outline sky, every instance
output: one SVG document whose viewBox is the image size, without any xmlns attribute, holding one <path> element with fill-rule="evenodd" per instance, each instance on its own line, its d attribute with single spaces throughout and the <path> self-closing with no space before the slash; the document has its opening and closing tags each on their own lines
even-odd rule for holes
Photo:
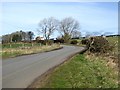
<svg viewBox="0 0 120 90">
<path fill-rule="evenodd" d="M 27 1 L 32 2 L 119 2 L 119 0 L 0 0 L 3 2 L 29 2 Z"/>
<path fill-rule="evenodd" d="M 80 32 L 81 32 L 83 36 L 87 33 L 91 33 L 93 32 L 97 34 L 98 32 L 101 33 L 101 34 L 107 32 L 105 33 L 117 34 L 118 32 L 118 3 L 116 2 L 3 2 L 1 12 L 2 12 L 1 16 L 2 18 L 0 22 L 2 26 L 2 32 L 0 32 L 0 35 L 9 34 L 13 32 L 22 30 L 25 31 L 32 31 L 34 32 L 36 36 L 38 36 L 37 29 L 39 29 L 39 23 L 42 19 L 50 17 L 54 17 L 59 20 L 61 20 L 67 17 L 72 17 L 78 21 L 79 21 L 80 25 Z M 55 32 L 51 37 L 55 38 L 59 35 L 58 32 Z"/>
</svg>

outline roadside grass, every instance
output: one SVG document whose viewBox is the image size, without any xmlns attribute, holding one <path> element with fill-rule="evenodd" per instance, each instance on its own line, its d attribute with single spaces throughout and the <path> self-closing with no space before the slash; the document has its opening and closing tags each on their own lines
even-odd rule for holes
<svg viewBox="0 0 120 90">
<path fill-rule="evenodd" d="M 110 45 L 112 45 L 114 47 L 111 53 L 110 51 L 109 54 L 111 56 L 113 56 L 118 58 L 118 48 L 119 50 L 118 46 L 119 48 L 118 44 L 119 46 L 118 41 L 120 38 L 120 36 L 115 36 L 117 37 L 107 37 L 108 42 L 109 40 Z"/>
<path fill-rule="evenodd" d="M 55 70 L 43 84 L 43 85 L 39 87 L 46 88 L 117 88 L 118 86 L 118 82 L 117 73 L 114 72 L 112 68 L 107 67 L 106 64 L 107 62 L 105 60 L 101 59 L 97 58 L 99 59 L 94 58 L 90 60 L 85 58 L 87 57 L 86 56 L 81 54 L 78 54 L 69 61 L 65 63 Z"/>
<path fill-rule="evenodd" d="M 25 45 L 27 46 L 22 46 L 22 44 L 21 43 L 18 43 L 10 45 L 12 46 L 10 49 L 9 45 L 7 46 L 2 47 L 2 51 L 0 52 L 0 56 L 1 54 L 3 59 L 4 59 L 12 57 L 16 57 L 17 56 L 31 54 L 38 53 L 42 52 L 49 51 L 56 49 L 61 48 L 61 46 L 57 44 L 49 45 L 42 45 L 34 44 L 32 47 L 32 45 L 28 43 L 28 44 Z"/>
<path fill-rule="evenodd" d="M 75 56 L 68 61 L 63 64 L 59 67 L 57 68 L 49 75 L 39 84 L 33 87 L 44 88 L 118 88 L 118 81 L 119 83 L 118 76 L 119 78 L 118 73 L 119 69 L 118 68 L 118 38 L 120 38 L 120 37 L 107 37 L 107 39 L 112 46 L 114 47 L 113 50 L 105 54 L 94 54 L 87 51 L 87 52 L 83 54 L 79 54 Z"/>
</svg>

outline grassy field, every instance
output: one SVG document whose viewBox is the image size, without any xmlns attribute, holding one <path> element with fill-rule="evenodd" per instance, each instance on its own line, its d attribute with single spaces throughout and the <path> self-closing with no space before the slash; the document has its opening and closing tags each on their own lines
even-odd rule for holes
<svg viewBox="0 0 120 90">
<path fill-rule="evenodd" d="M 2 47 L 2 51 L 0 52 L 0 56 L 1 54 L 3 59 L 11 57 L 15 57 L 21 55 L 31 54 L 36 53 L 47 51 L 49 51 L 55 49 L 62 47 L 61 46 L 57 44 L 49 45 L 41 45 L 37 43 L 32 43 L 34 44 L 28 43 L 23 44 L 25 43 L 13 43 L 11 44 L 3 44 Z"/>
<path fill-rule="evenodd" d="M 40 85 L 37 85 L 33 87 L 44 88 L 118 88 L 118 37 L 109 37 L 107 38 L 110 43 L 111 44 L 115 47 L 114 48 L 112 52 L 109 52 L 103 55 L 98 55 L 100 56 L 87 52 L 83 54 L 79 54 L 75 56 L 70 60 L 66 62 L 62 65 L 54 70 L 51 74 L 46 77 L 44 81 L 42 81 Z"/>
</svg>

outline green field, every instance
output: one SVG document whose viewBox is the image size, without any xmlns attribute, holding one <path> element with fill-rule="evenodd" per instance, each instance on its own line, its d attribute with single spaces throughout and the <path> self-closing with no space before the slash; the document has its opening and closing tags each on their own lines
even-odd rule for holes
<svg viewBox="0 0 120 90">
<path fill-rule="evenodd" d="M 73 57 L 73 58 L 62 65 L 54 70 L 52 73 L 53 74 L 48 75 L 46 79 L 42 82 L 41 83 L 40 85 L 36 85 L 35 87 L 50 88 L 118 88 L 118 68 L 117 65 L 119 64 L 113 61 L 117 61 L 118 49 L 118 37 L 109 37 L 106 39 L 108 39 L 110 44 L 114 45 L 114 49 L 113 52 L 110 52 L 105 55 L 101 55 L 97 56 L 93 54 L 87 52 L 83 54 L 79 54 Z"/>
</svg>

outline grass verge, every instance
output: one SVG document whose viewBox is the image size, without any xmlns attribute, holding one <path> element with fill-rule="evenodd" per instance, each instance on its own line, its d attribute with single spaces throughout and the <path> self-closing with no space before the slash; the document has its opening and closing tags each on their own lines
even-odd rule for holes
<svg viewBox="0 0 120 90">
<path fill-rule="evenodd" d="M 53 44 L 53 45 L 46 46 L 48 45 L 37 46 L 27 47 L 29 46 L 25 47 L 9 48 L 3 48 L 1 52 L 0 51 L 0 56 L 1 54 L 3 59 L 4 59 L 12 57 L 14 57 L 22 55 L 34 54 L 37 53 L 50 51 L 55 50 L 61 48 L 61 46 L 57 44 Z"/>
<path fill-rule="evenodd" d="M 107 65 L 105 60 L 97 60 L 93 58 L 92 60 L 87 59 L 84 54 L 78 54 L 69 61 L 65 63 L 59 67 L 57 68 L 43 81 L 41 85 L 37 85 L 36 87 L 41 88 L 117 88 L 118 86 L 118 75 L 116 71 L 111 68 L 106 66 Z"/>
</svg>

